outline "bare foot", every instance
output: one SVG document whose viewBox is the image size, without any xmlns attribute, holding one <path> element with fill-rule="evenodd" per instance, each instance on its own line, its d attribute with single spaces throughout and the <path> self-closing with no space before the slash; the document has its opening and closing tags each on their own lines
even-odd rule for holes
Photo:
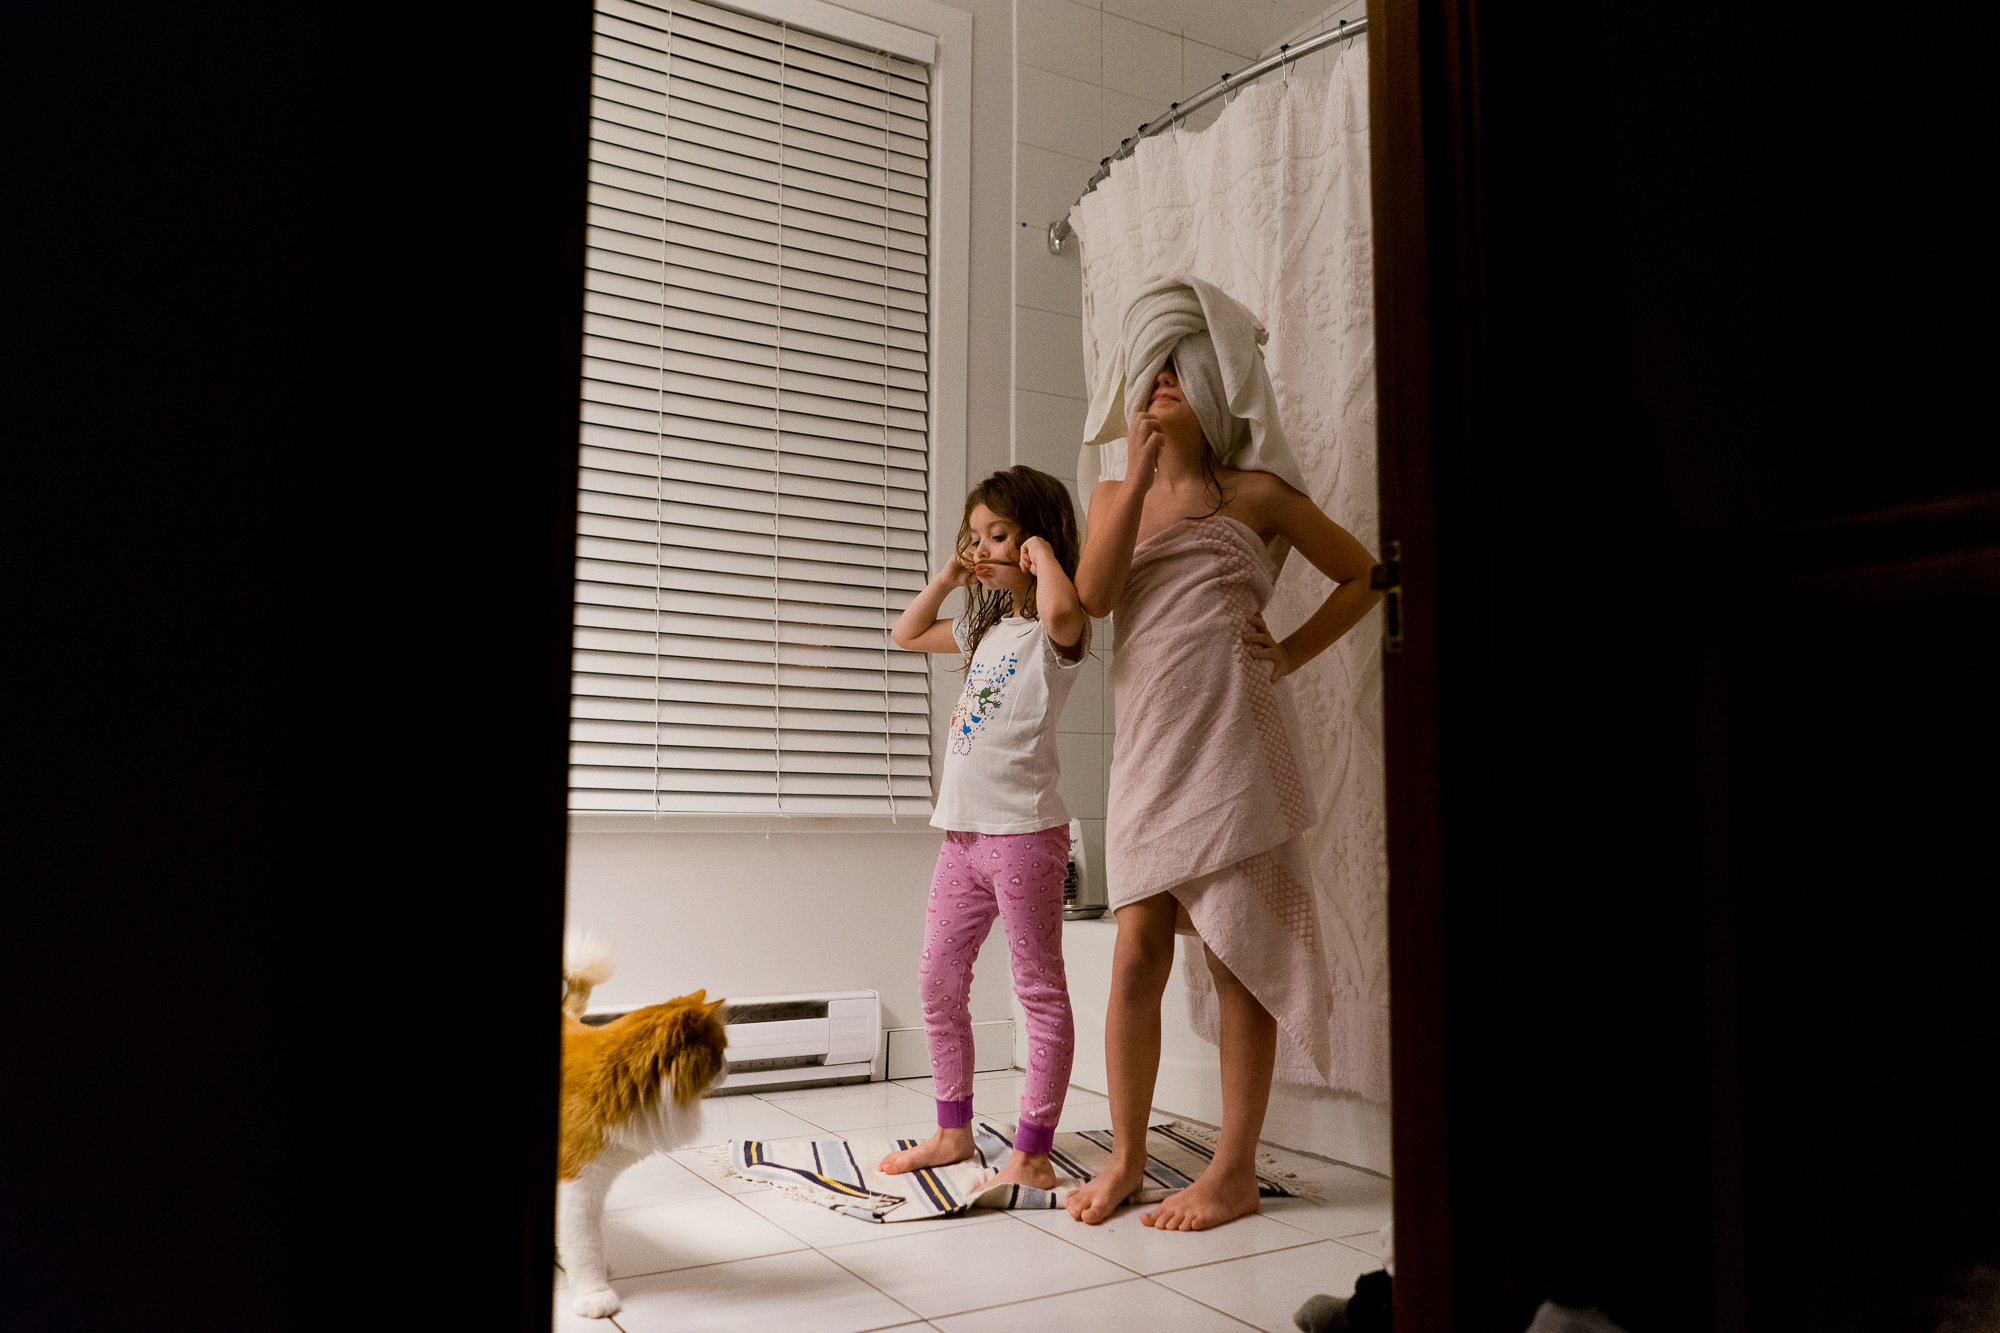
<svg viewBox="0 0 2000 1333">
<path fill-rule="evenodd" d="M 1156 1207 L 1142 1215 L 1141 1223 L 1159 1230 L 1194 1231 L 1210 1229 L 1259 1211 L 1259 1197 L 1254 1169 L 1226 1173 L 1212 1164 L 1189 1187 L 1169 1196 Z"/>
<path fill-rule="evenodd" d="M 1144 1178 L 1143 1163 L 1126 1163 L 1115 1157 L 1107 1167 L 1089 1181 L 1073 1190 L 1065 1202 L 1071 1217 L 1088 1225 L 1097 1225 L 1108 1219 L 1140 1185 Z"/>
<path fill-rule="evenodd" d="M 885 1174 L 903 1174 L 923 1168 L 948 1165 L 969 1159 L 975 1155 L 974 1139 L 970 1127 L 949 1128 L 939 1127 L 931 1139 L 914 1148 L 893 1152 L 884 1157 L 877 1168 Z"/>
<path fill-rule="evenodd" d="M 1046 1154 L 1030 1156 L 1015 1149 L 1007 1165 L 981 1188 L 1012 1184 L 1047 1191 L 1055 1188 L 1058 1179 Z"/>
</svg>

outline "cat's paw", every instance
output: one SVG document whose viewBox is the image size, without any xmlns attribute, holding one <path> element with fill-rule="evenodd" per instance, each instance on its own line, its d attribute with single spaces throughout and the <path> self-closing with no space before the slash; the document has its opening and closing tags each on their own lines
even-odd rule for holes
<svg viewBox="0 0 2000 1333">
<path fill-rule="evenodd" d="M 577 1315 L 587 1318 L 604 1318 L 616 1313 L 622 1308 L 622 1303 L 614 1290 L 607 1286 L 598 1290 L 576 1293 L 573 1299 L 573 1309 Z"/>
</svg>

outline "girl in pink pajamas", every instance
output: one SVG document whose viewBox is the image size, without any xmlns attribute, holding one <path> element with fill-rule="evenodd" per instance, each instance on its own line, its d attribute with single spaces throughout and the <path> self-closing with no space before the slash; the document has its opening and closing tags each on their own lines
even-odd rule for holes
<svg viewBox="0 0 2000 1333">
<path fill-rule="evenodd" d="M 973 1056 L 968 1006 L 972 964 L 997 915 L 1005 920 L 1016 992 L 1026 1013 L 1031 1053 L 1012 1158 L 994 1181 L 1052 1189 L 1057 1180 L 1047 1157 L 1073 1064 L 1074 1034 L 1061 954 L 1062 893 L 1069 855 L 1068 813 L 1058 793 L 1057 722 L 1087 648 L 1089 624 L 1072 583 L 1080 547 L 1069 491 L 1054 477 L 1020 465 L 989 477 L 970 493 L 952 559 L 903 613 L 890 636 L 904 650 L 964 653 L 968 680 L 951 719 L 934 825 L 947 830 L 931 888 L 920 978 L 938 1110 L 938 1131 L 925 1144 L 885 1156 L 879 1169 L 892 1174 L 966 1160 L 975 1154 L 971 1128 Z M 950 621 L 936 618 L 944 598 L 961 586 L 967 593 L 967 613 Z"/>
</svg>

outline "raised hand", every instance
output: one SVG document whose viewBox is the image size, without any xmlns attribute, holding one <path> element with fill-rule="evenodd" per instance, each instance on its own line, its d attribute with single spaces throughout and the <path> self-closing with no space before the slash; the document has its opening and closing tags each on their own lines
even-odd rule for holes
<svg viewBox="0 0 2000 1333">
<path fill-rule="evenodd" d="M 1160 452 L 1167 442 L 1157 419 L 1150 410 L 1152 390 L 1149 386 L 1145 402 L 1128 423 L 1126 479 L 1144 489 L 1152 483 Z"/>
<path fill-rule="evenodd" d="M 1272 662 L 1273 669 L 1269 679 L 1273 684 L 1292 672 L 1293 664 L 1288 649 L 1270 633 L 1261 613 L 1254 613 L 1246 619 L 1242 639 L 1250 656 L 1254 659 Z"/>
<path fill-rule="evenodd" d="M 1052 548 L 1045 538 L 1034 536 L 1028 538 L 1020 548 L 1019 568 L 1032 580 L 1039 577 L 1039 572 L 1045 569 L 1056 567 L 1057 562 Z"/>
<path fill-rule="evenodd" d="M 937 579 L 945 582 L 948 588 L 968 588 L 975 582 L 977 562 L 969 550 L 954 551 L 945 567 L 937 574 Z"/>
</svg>

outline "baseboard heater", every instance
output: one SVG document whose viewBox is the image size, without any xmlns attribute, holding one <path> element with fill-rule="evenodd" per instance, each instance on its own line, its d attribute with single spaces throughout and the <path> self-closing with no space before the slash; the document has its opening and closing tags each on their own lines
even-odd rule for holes
<svg viewBox="0 0 2000 1333">
<path fill-rule="evenodd" d="M 728 1074 L 709 1096 L 872 1078 L 882 1042 L 881 1009 L 878 993 L 870 990 L 733 998 L 724 1011 L 727 1035 Z M 600 1024 L 631 1011 L 638 1006 L 592 1006 L 583 1017 L 585 1024 Z"/>
</svg>

